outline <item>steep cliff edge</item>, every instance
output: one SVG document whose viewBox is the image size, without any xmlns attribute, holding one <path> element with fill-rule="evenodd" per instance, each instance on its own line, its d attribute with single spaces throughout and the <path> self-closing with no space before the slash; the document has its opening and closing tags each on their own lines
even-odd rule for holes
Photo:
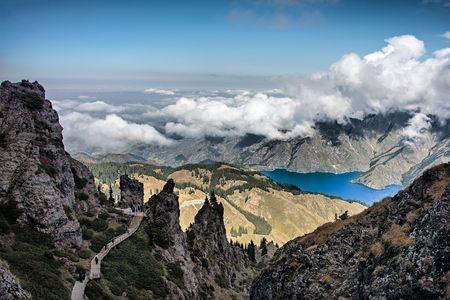
<svg viewBox="0 0 450 300">
<path fill-rule="evenodd" d="M 450 226 L 448 221 L 450 217 L 450 164 L 444 164 L 427 171 L 408 188 L 395 196 L 376 204 L 360 214 L 346 220 L 325 224 L 312 233 L 289 242 L 278 251 L 269 265 L 252 284 L 251 299 L 301 298 L 308 299 L 340 298 L 415 299 L 443 299 L 449 297 L 450 263 Z"/>
<path fill-rule="evenodd" d="M 65 151 L 62 139 L 62 128 L 59 121 L 57 112 L 53 109 L 50 101 L 46 100 L 44 88 L 37 82 L 31 83 L 25 80 L 19 83 L 2 82 L 0 90 L 0 203 L 4 204 L 9 202 L 14 203 L 21 212 L 16 222 L 21 225 L 28 225 L 32 228 L 51 235 L 56 246 L 60 248 L 79 248 L 81 244 L 81 228 L 75 216 L 77 210 L 97 210 L 99 206 L 98 199 L 92 175 L 86 167 L 71 158 Z"/>
<path fill-rule="evenodd" d="M 185 234 L 182 230 L 179 221 L 180 210 L 177 195 L 173 192 L 175 185 L 173 179 L 169 179 L 160 193 L 151 197 L 148 203 L 146 231 L 150 241 L 150 245 L 158 255 L 162 257 L 167 269 L 177 265 L 182 271 L 182 285 L 167 282 L 171 296 L 176 298 L 197 299 L 204 297 L 238 296 L 235 291 L 248 292 L 243 280 L 251 271 L 246 269 L 249 267 L 249 261 L 242 249 L 230 245 L 227 239 L 223 218 L 223 206 L 217 202 L 213 194 L 211 198 L 211 202 L 207 199 L 195 218 L 195 221 Z"/>
</svg>

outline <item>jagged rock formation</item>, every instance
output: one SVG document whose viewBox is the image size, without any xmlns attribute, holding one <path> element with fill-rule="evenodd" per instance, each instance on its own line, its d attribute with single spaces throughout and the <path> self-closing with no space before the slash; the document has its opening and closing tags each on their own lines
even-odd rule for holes
<svg viewBox="0 0 450 300">
<path fill-rule="evenodd" d="M 200 273 L 204 273 L 204 282 L 210 281 L 220 280 L 223 285 L 229 287 L 238 287 L 242 284 L 242 280 L 249 275 L 244 271 L 248 266 L 248 260 L 244 255 L 240 248 L 232 247 L 227 240 L 224 222 L 224 208 L 223 204 L 218 202 L 213 192 L 209 201 L 206 197 L 204 204 L 195 217 L 195 221 L 188 229 L 186 233 L 188 245 L 192 260 L 196 263 L 196 269 Z M 242 291 L 245 295 L 246 290 Z"/>
<path fill-rule="evenodd" d="M 350 118 L 346 124 L 339 124 L 335 122 L 318 122 L 315 126 L 317 130 L 314 136 L 310 138 L 297 137 L 286 140 L 269 140 L 262 136 L 249 134 L 242 137 L 206 138 L 188 138 L 177 140 L 175 146 L 138 145 L 130 149 L 125 153 L 130 153 L 161 165 L 179 166 L 185 164 L 212 161 L 225 162 L 240 166 L 255 168 L 284 168 L 292 171 L 309 172 L 323 171 L 330 172 L 346 172 L 358 170 L 365 173 L 356 181 L 374 188 L 379 188 L 393 184 L 409 184 L 408 178 L 403 179 L 403 175 L 411 170 L 415 166 L 427 159 L 426 167 L 430 167 L 440 162 L 450 161 L 450 155 L 444 155 L 441 150 L 432 152 L 436 148 L 442 148 L 449 136 L 449 120 L 445 126 L 433 118 L 431 131 L 424 133 L 420 141 L 411 141 L 405 136 L 403 131 L 408 125 L 408 120 L 413 116 L 413 112 L 402 112 L 394 111 L 386 114 L 368 115 L 362 120 Z M 425 170 L 421 167 L 419 172 L 414 173 L 418 175 Z"/>
<path fill-rule="evenodd" d="M 97 191 L 92 174 L 83 164 L 71 158 L 64 148 L 63 142 L 62 131 L 57 112 L 53 109 L 50 101 L 45 99 L 45 90 L 38 82 L 31 83 L 25 80 L 19 83 L 2 82 L 0 90 L 0 203 L 15 202 L 22 213 L 17 220 L 18 224 L 27 225 L 42 232 L 51 234 L 57 247 L 62 248 L 81 247 L 81 228 L 74 214 L 79 210 L 94 212 L 98 212 L 100 208 Z"/>
<path fill-rule="evenodd" d="M 120 182 L 121 202 L 125 204 L 125 207 L 137 207 L 143 205 L 144 197 L 144 188 L 142 183 L 129 177 L 127 174 L 120 176 Z"/>
<path fill-rule="evenodd" d="M 96 214 L 102 209 L 99 202 L 99 194 L 97 189 L 95 183 L 94 177 L 90 171 L 85 165 L 78 161 L 70 157 L 69 158 L 72 172 L 74 179 L 75 194 L 76 204 L 77 211 L 81 211 L 90 212 Z"/>
<path fill-rule="evenodd" d="M 146 230 L 152 246 L 159 250 L 160 255 L 164 257 L 166 261 L 179 264 L 183 270 L 184 283 L 186 287 L 186 291 L 179 290 L 181 289 L 172 283 L 171 287 L 171 294 L 177 298 L 188 299 L 194 295 L 198 287 L 198 283 L 192 270 L 193 266 L 187 249 L 186 236 L 181 229 L 179 222 L 179 210 L 178 197 L 173 191 L 175 184 L 173 180 L 168 180 L 163 189 L 160 193 L 151 197 L 148 203 L 147 218 L 147 225 Z"/>
<path fill-rule="evenodd" d="M 251 299 L 340 299 L 448 299 L 450 295 L 449 285 L 450 277 L 450 164 L 444 164 L 427 171 L 408 188 L 395 196 L 376 204 L 360 214 L 341 221 L 326 224 L 312 233 L 289 242 L 276 253 L 270 264 L 252 284 Z"/>
<path fill-rule="evenodd" d="M 172 283 L 168 283 L 171 297 L 181 299 L 200 299 L 204 297 L 219 297 L 225 295 L 235 294 L 232 288 L 237 289 L 238 284 L 235 279 L 244 277 L 248 261 L 239 247 L 235 249 L 227 242 L 223 218 L 223 207 L 213 199 L 213 203 L 206 201 L 196 218 L 194 223 L 186 235 L 181 229 L 179 222 L 179 211 L 178 197 L 173 191 L 175 184 L 173 179 L 169 179 L 163 189 L 159 194 L 152 196 L 148 204 L 146 229 L 151 245 L 164 260 L 168 264 L 178 264 L 183 271 L 184 289 Z"/>
<path fill-rule="evenodd" d="M 34 228 L 52 235 L 56 244 L 61 247 L 79 247 L 81 243 L 81 232 L 79 222 L 73 217 L 75 210 L 74 181 L 69 156 L 65 151 L 62 141 L 62 128 L 58 121 L 58 115 L 51 105 L 50 101 L 45 100 L 45 93 L 43 87 L 36 82 L 23 81 L 17 84 L 3 82 L 0 89 L 0 146 L 0 202 L 15 200 L 19 208 L 23 209 L 23 213 L 19 218 L 19 223 L 30 225 Z"/>
<path fill-rule="evenodd" d="M 15 278 L 7 269 L 0 265 L 0 299 L 4 300 L 27 299 L 31 299 L 31 297 L 20 285 Z"/>
</svg>

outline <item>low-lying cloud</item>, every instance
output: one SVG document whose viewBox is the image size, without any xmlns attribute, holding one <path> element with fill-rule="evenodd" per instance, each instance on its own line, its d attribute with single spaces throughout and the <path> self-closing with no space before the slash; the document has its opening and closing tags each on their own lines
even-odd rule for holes
<svg viewBox="0 0 450 300">
<path fill-rule="evenodd" d="M 61 121 L 64 126 L 64 141 L 72 151 L 82 151 L 106 153 L 109 152 L 121 152 L 126 148 L 138 143 L 143 143 L 148 144 L 155 143 L 161 145 L 168 145 L 173 142 L 163 135 L 150 125 L 146 124 L 142 124 L 130 123 L 119 116 L 114 114 L 110 114 L 103 118 L 96 118 L 89 115 L 76 112 L 72 112 L 61 117 Z"/>
<path fill-rule="evenodd" d="M 143 92 L 159 96 L 163 99 L 169 99 L 162 108 L 156 108 L 147 102 L 115 105 L 102 100 L 88 98 L 72 100 L 56 101 L 55 106 L 61 114 L 65 139 L 72 145 L 107 152 L 120 151 L 133 143 L 154 143 L 162 145 L 176 144 L 169 137 L 174 134 L 189 137 L 243 135 L 249 133 L 263 135 L 270 139 L 286 139 L 298 136 L 314 136 L 314 122 L 321 120 L 335 120 L 343 124 L 350 118 L 361 118 L 370 113 L 383 113 L 394 110 L 408 110 L 417 112 L 403 131 L 406 140 L 417 141 L 431 126 L 428 114 L 436 115 L 441 121 L 450 118 L 450 48 L 441 49 L 426 56 L 425 43 L 410 34 L 386 39 L 386 47 L 363 56 L 353 53 L 346 54 L 326 71 L 314 73 L 309 76 L 285 81 L 284 88 L 262 91 L 237 90 L 189 92 L 150 88 Z"/>
</svg>

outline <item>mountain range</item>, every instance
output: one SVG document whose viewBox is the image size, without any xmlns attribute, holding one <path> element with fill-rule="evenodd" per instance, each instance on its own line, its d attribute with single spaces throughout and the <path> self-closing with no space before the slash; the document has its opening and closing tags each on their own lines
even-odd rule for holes
<svg viewBox="0 0 450 300">
<path fill-rule="evenodd" d="M 153 164 L 172 166 L 179 166 L 190 163 L 224 162 L 245 168 L 259 170 L 281 168 L 299 172 L 330 172 L 339 173 L 353 171 L 363 172 L 355 181 L 376 189 L 394 184 L 406 186 L 426 169 L 437 164 L 450 160 L 450 121 L 443 122 L 430 115 L 427 130 L 420 128 L 412 135 L 406 131 L 412 126 L 411 121 L 415 113 L 411 111 L 393 111 L 383 114 L 374 114 L 366 116 L 362 120 L 351 118 L 344 124 L 329 121 L 317 122 L 315 126 L 315 136 L 305 138 L 299 137 L 283 140 L 273 140 L 260 135 L 248 134 L 244 136 L 187 138 L 173 137 L 176 141 L 175 145 L 167 146 L 143 144 L 132 146 L 123 153 L 122 160 L 143 160 Z M 105 155 L 99 160 L 119 159 Z"/>
<path fill-rule="evenodd" d="M 427 170 L 402 191 L 367 208 L 357 203 L 306 193 L 294 187 L 273 182 L 259 173 L 223 163 L 188 165 L 175 168 L 158 166 L 135 160 L 138 154 L 110 156 L 120 162 L 92 161 L 86 166 L 65 151 L 61 127 L 58 117 L 41 84 L 24 81 L 18 83 L 2 82 L 0 90 L 0 299 L 68 299 L 77 284 L 87 281 L 83 294 L 89 299 L 333 299 L 449 299 L 450 261 L 449 227 L 450 211 L 450 164 L 444 163 Z M 125 240 L 111 249 L 101 265 L 101 275 L 99 279 L 89 278 L 89 272 L 97 254 L 123 235 Z M 444 148 L 434 147 L 435 154 L 411 172 L 411 178 L 420 174 L 420 168 L 433 164 L 446 155 Z M 131 204 L 139 205 L 148 198 L 139 215 L 130 216 L 124 209 Z M 438 131 L 426 132 L 442 145 L 445 138 L 439 138 L 444 129 L 440 126 Z M 266 237 L 255 244 L 253 240 L 237 239 L 245 235 Z M 135 219 L 140 220 L 138 229 L 131 234 L 130 227 Z M 281 242 L 279 249 L 270 239 Z M 384 171 L 388 176 L 394 165 Z"/>
</svg>

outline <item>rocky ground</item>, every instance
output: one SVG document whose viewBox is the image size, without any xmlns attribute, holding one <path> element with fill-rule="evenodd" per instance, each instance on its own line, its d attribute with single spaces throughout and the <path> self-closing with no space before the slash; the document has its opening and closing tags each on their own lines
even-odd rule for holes
<svg viewBox="0 0 450 300">
<path fill-rule="evenodd" d="M 360 214 L 345 220 L 320 226 L 315 232 L 289 242 L 278 251 L 269 265 L 252 284 L 251 299 L 334 299 L 341 298 L 364 299 L 449 299 L 450 262 L 449 224 L 450 216 L 450 164 L 444 164 L 427 171 L 409 187 L 392 198 L 376 204 Z"/>
</svg>

